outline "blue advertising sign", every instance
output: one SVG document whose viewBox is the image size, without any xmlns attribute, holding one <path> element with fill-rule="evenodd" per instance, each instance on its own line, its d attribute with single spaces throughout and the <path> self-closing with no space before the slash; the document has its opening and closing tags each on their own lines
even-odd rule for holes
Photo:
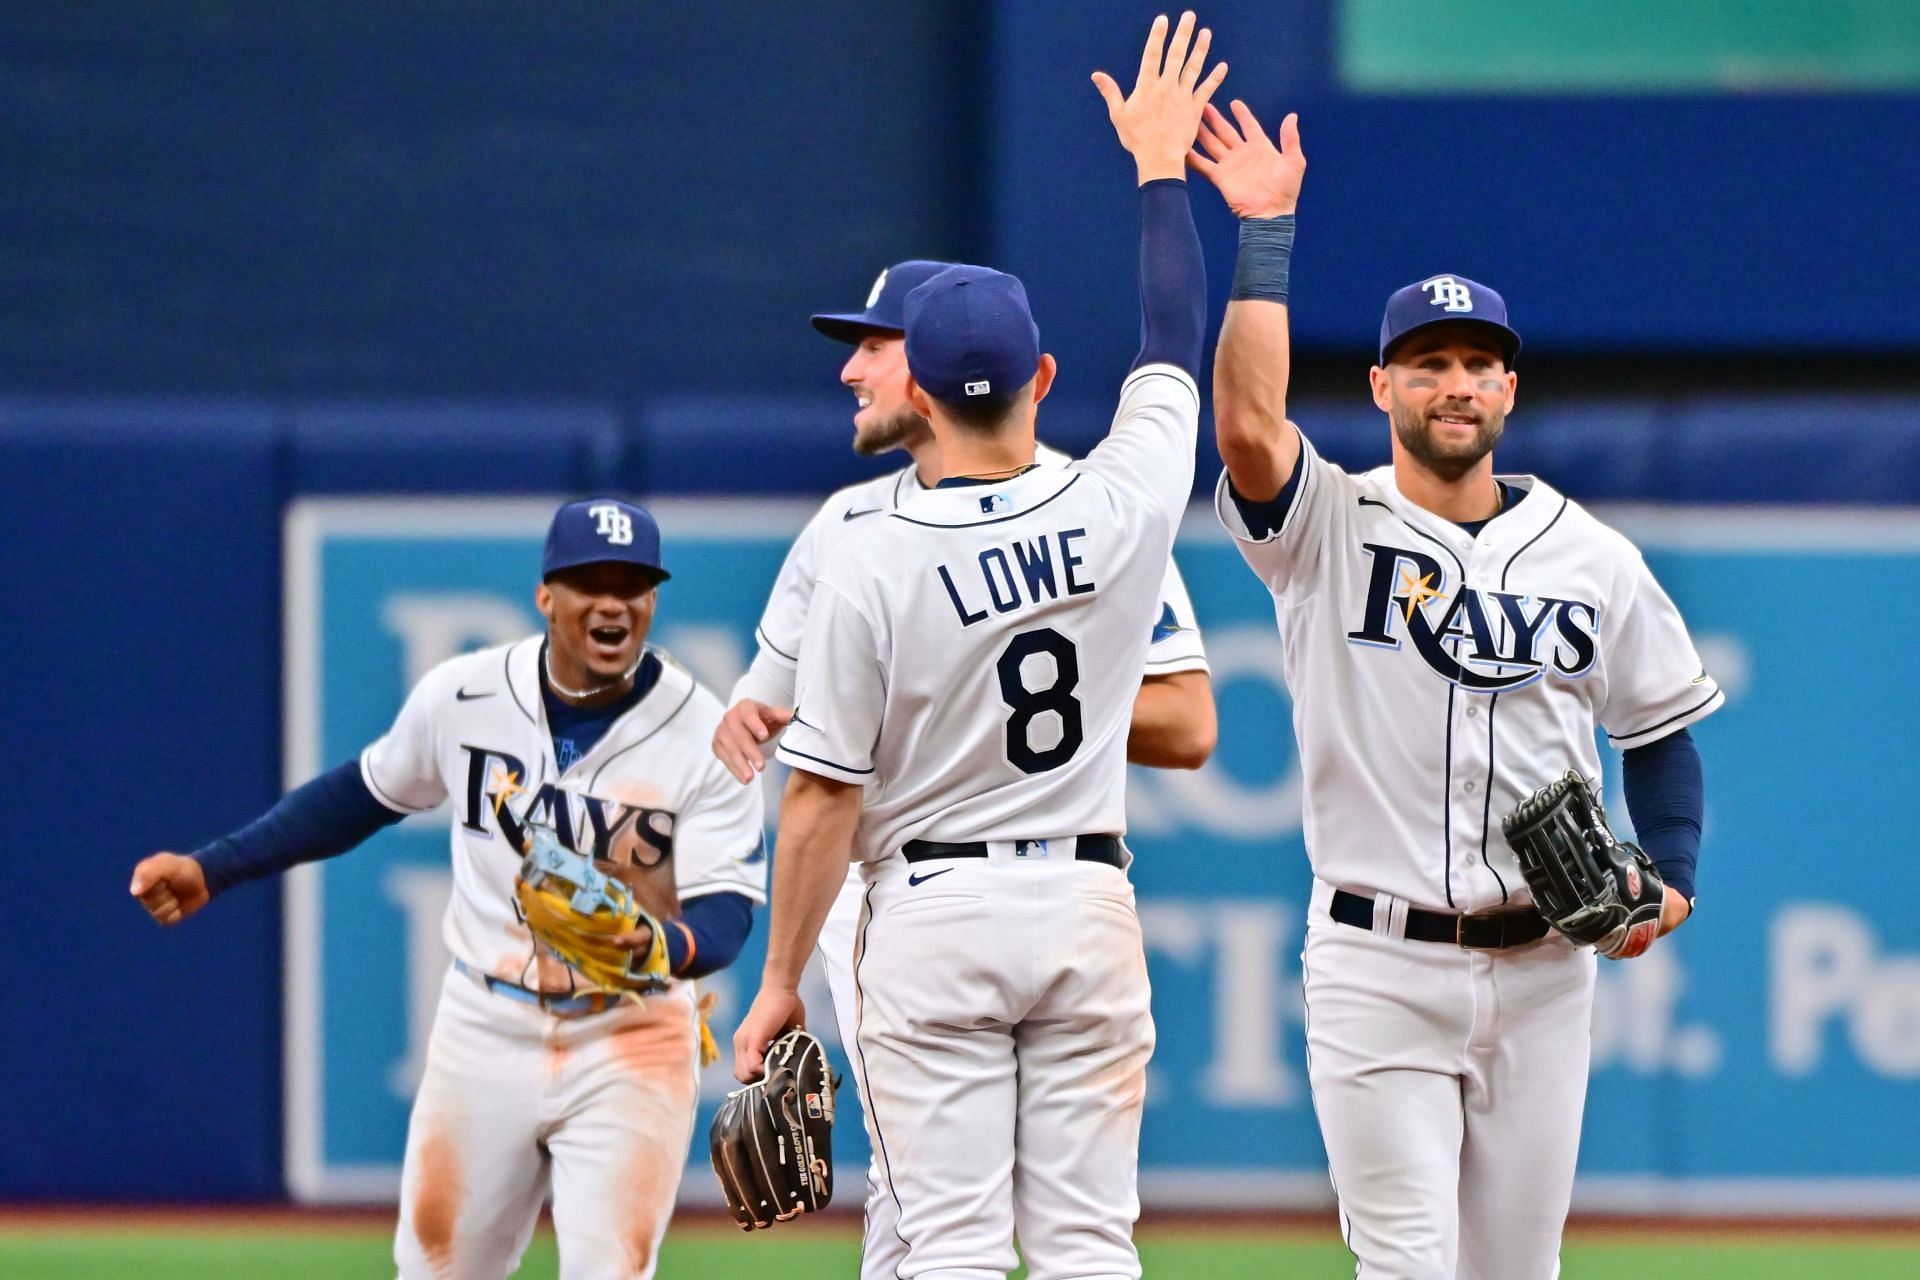
<svg viewBox="0 0 1920 1280">
<path fill-rule="evenodd" d="M 1697 918 L 1638 961 L 1602 964 L 1587 1132 L 1614 1135 L 1583 1149 L 1577 1204 L 1600 1209 L 1886 1211 L 1920 1204 L 1920 925 L 1901 905 L 1920 897 L 1914 830 L 1889 799 L 1920 791 L 1920 757 L 1910 748 L 1917 698 L 1906 670 L 1920 626 L 1920 514 L 1723 513 L 1630 509 L 1602 513 L 1635 538 L 1683 611 L 1729 705 L 1696 729 L 1708 773 L 1708 809 Z M 1300 838 L 1301 785 L 1272 604 L 1206 511 L 1193 512 L 1177 551 L 1206 639 L 1222 726 L 1216 757 L 1198 772 L 1133 771 L 1129 820 L 1159 1028 L 1142 1141 L 1142 1198 L 1158 1206 L 1315 1206 L 1331 1202 L 1305 1071 L 1299 960 L 1309 879 Z M 290 786 L 352 756 L 386 728 L 412 683 L 444 657 L 536 631 L 532 597 L 550 502 L 399 500 L 303 501 L 287 519 L 287 761 Z M 389 1200 L 396 1194 L 406 1121 L 447 956 L 439 931 L 450 883 L 445 815 L 421 815 L 381 834 L 353 855 L 298 870 L 287 891 L 287 1180 L 296 1197 L 313 1201 Z M 751 657 L 753 624 L 806 506 L 678 499 L 655 504 L 674 578 L 662 591 L 653 638 L 723 697 Z M 759 973 L 764 922 L 734 968 L 708 979 L 723 1044 Z M 714 1204 L 719 1194 L 696 1141 L 682 1201 Z M 705 1073 L 701 1126 L 731 1083 L 724 1061 Z M 835 1140 L 843 1170 L 860 1167 L 866 1144 L 851 1122 Z M 824 1013 L 825 985 L 816 981 L 807 1004 Z M 766 778 L 771 817 L 782 777 Z M 1609 807 L 1625 818 L 1614 776 Z"/>
</svg>

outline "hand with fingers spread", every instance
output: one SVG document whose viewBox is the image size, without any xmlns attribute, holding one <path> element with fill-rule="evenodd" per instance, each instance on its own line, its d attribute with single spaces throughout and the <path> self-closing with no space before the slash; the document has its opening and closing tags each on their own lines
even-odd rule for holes
<svg viewBox="0 0 1920 1280">
<path fill-rule="evenodd" d="M 1231 101 L 1233 121 L 1209 103 L 1205 107 L 1197 145 L 1187 161 L 1219 190 L 1233 214 L 1244 219 L 1270 218 L 1294 213 L 1307 164 L 1300 143 L 1297 114 L 1289 113 L 1280 123 L 1277 145 L 1266 135 L 1258 119 L 1242 100 Z"/>
<path fill-rule="evenodd" d="M 160 925 L 171 926 L 194 914 L 207 904 L 210 895 L 201 865 L 195 858 L 171 852 L 160 852 L 143 859 L 135 868 L 129 891 Z"/>
<path fill-rule="evenodd" d="M 1226 76 L 1227 64 L 1218 62 L 1203 78 L 1201 73 L 1211 42 L 1211 30 L 1202 28 L 1195 36 L 1195 14 L 1183 12 L 1169 42 L 1167 16 L 1157 16 L 1150 29 L 1133 91 L 1124 97 L 1113 77 L 1102 71 L 1093 72 L 1092 80 L 1105 101 L 1120 142 L 1135 159 L 1139 182 L 1184 178 L 1186 158 L 1199 130 L 1202 110 Z"/>
<path fill-rule="evenodd" d="M 712 751 L 739 781 L 747 784 L 766 767 L 766 753 L 760 748 L 786 727 L 794 714 L 791 708 L 773 706 L 743 697 L 727 710 L 712 736 Z"/>
</svg>

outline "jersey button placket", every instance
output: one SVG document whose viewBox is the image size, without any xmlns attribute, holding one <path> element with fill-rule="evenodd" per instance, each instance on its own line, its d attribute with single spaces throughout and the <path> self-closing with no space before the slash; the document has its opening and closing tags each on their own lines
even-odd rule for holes
<svg viewBox="0 0 1920 1280">
<path fill-rule="evenodd" d="M 1450 753 L 1452 796 L 1451 848 L 1456 909 L 1471 909 L 1485 903 L 1491 886 L 1485 882 L 1482 872 L 1480 837 L 1484 815 L 1482 788 L 1488 765 L 1484 711 L 1485 695 L 1457 688 L 1453 739 Z M 1468 582 L 1474 589 L 1482 586 L 1470 571 Z"/>
</svg>

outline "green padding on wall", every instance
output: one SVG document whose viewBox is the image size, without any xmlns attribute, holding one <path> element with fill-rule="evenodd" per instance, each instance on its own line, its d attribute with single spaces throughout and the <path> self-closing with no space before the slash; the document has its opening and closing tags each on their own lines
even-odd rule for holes
<svg viewBox="0 0 1920 1280">
<path fill-rule="evenodd" d="M 1515 0 L 1340 0 L 1337 39 L 1340 78 L 1351 91 L 1381 93 L 1693 93 L 1895 91 L 1920 89 L 1920 3 L 1911 0 Z"/>
</svg>

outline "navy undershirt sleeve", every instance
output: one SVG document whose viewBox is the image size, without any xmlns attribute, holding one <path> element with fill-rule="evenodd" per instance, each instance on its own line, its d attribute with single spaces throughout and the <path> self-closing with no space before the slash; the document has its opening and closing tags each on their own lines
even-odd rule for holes
<svg viewBox="0 0 1920 1280">
<path fill-rule="evenodd" d="M 1626 804 L 1639 842 L 1665 881 L 1690 901 L 1694 898 L 1696 868 L 1704 810 L 1704 777 L 1698 749 L 1689 732 L 1684 728 L 1657 741 L 1626 750 L 1622 755 Z"/>
<path fill-rule="evenodd" d="M 194 856 L 201 864 L 209 892 L 215 895 L 236 885 L 282 872 L 297 864 L 333 857 L 352 849 L 378 831 L 403 820 L 406 815 L 384 806 L 365 785 L 358 761 L 349 761 L 286 794 L 272 809 L 251 824 L 196 851 Z"/>
<path fill-rule="evenodd" d="M 723 969 L 737 957 L 751 931 L 753 919 L 753 904 L 746 896 L 737 893 L 717 892 L 696 897 L 684 904 L 680 915 L 664 925 L 670 969 L 678 977 L 697 978 Z"/>
<path fill-rule="evenodd" d="M 1253 539 L 1260 540 L 1276 535 L 1284 524 L 1286 516 L 1297 493 L 1300 477 L 1305 465 L 1304 457 L 1297 461 L 1290 476 L 1275 497 L 1265 502 L 1257 502 L 1241 496 L 1228 479 L 1228 494 Z"/>
<path fill-rule="evenodd" d="M 1142 343 L 1132 368 L 1161 362 L 1179 367 L 1197 379 L 1202 366 L 1206 319 L 1206 291 L 1204 261 L 1185 181 L 1178 179 L 1156 179 L 1140 187 L 1142 217 L 1140 252 Z"/>
</svg>

